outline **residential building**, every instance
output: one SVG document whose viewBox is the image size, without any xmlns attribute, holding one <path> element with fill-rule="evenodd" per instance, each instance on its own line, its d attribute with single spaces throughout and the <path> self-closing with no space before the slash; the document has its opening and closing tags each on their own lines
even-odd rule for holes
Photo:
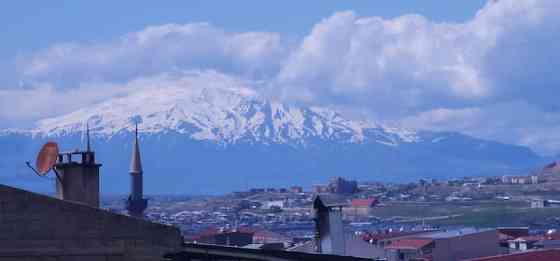
<svg viewBox="0 0 560 261">
<path fill-rule="evenodd" d="M 387 252 L 387 257 L 389 261 L 405 261 L 422 260 L 445 261 L 457 261 L 465 259 L 502 254 L 499 247 L 498 233 L 495 229 L 481 230 L 468 228 L 464 229 L 432 232 L 415 235 L 394 240 L 388 245 L 385 248 Z"/>
<path fill-rule="evenodd" d="M 271 201 L 267 201 L 263 203 L 264 208 L 269 209 L 274 208 L 274 207 L 282 209 L 285 208 L 286 204 L 286 201 L 284 200 L 275 200 Z"/>
<path fill-rule="evenodd" d="M 539 182 L 539 177 L 535 175 L 531 176 L 503 176 L 502 179 L 502 183 L 505 184 L 516 184 L 520 185 L 529 184 L 538 184 Z"/>
<path fill-rule="evenodd" d="M 328 190 L 330 193 L 339 194 L 352 194 L 358 192 L 358 186 L 357 181 L 350 181 L 345 179 L 341 177 L 336 177 L 331 179 L 328 186 Z"/>
<path fill-rule="evenodd" d="M 370 198 L 366 199 L 353 199 L 350 204 L 350 207 L 344 209 L 344 214 L 354 216 L 368 216 L 370 215 L 372 210 L 379 202 L 376 198 Z"/>
<path fill-rule="evenodd" d="M 421 258 L 426 258 L 432 255 L 435 245 L 434 240 L 427 238 L 405 238 L 401 239 L 398 239 L 392 242 L 389 246 L 385 247 L 386 253 L 388 260 L 403 261 L 408 261 L 417 260 Z"/>
<path fill-rule="evenodd" d="M 295 193 L 303 193 L 303 188 L 299 186 L 293 186 L 290 188 L 290 192 Z"/>
</svg>

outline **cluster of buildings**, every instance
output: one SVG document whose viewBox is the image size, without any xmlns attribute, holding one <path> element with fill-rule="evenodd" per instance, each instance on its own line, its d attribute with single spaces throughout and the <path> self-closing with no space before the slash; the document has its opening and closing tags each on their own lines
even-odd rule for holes
<svg viewBox="0 0 560 261">
<path fill-rule="evenodd" d="M 323 193 L 344 194 L 353 194 L 359 192 L 357 181 L 353 180 L 347 180 L 341 177 L 333 177 L 327 185 L 314 185 L 314 193 Z"/>
<path fill-rule="evenodd" d="M 331 195 L 319 195 L 314 197 L 312 205 L 314 232 L 313 237 L 295 238 L 268 231 L 260 231 L 249 228 L 221 229 L 209 229 L 189 239 L 188 247 L 199 250 L 231 253 L 232 258 L 259 250 L 272 255 L 280 253 L 297 256 L 306 255 L 306 259 L 295 260 L 314 260 L 311 258 L 320 256 L 328 260 L 344 260 L 343 257 L 349 260 L 423 261 L 484 260 L 538 260 L 554 260 L 560 253 L 560 233 L 553 231 L 543 234 L 531 234 L 527 227 L 511 227 L 487 229 L 469 228 L 445 229 L 430 229 L 403 231 L 351 231 L 344 226 L 343 215 L 344 209 L 351 206 Z M 194 253 L 183 253 L 183 257 L 194 258 L 198 255 Z M 269 260 L 264 258 L 254 260 Z"/>
<path fill-rule="evenodd" d="M 544 167 L 540 170 L 532 173 L 528 175 L 506 175 L 501 177 L 501 184 L 518 185 L 533 185 L 541 183 L 560 183 L 560 162 L 554 162 L 549 164 Z"/>
<path fill-rule="evenodd" d="M 520 185 L 529 184 L 538 184 L 539 182 L 539 177 L 537 176 L 514 176 L 504 175 L 506 176 L 502 176 L 501 181 L 504 184 L 510 184 L 514 185 L 516 184 Z"/>
<path fill-rule="evenodd" d="M 389 207 L 384 202 L 423 201 L 492 198 L 503 191 L 503 187 L 484 180 L 468 179 L 443 182 L 422 180 L 417 183 L 403 184 L 359 183 L 339 177 L 333 178 L 327 185 L 315 186 L 310 193 L 301 187 L 254 189 L 234 193 L 222 200 L 210 199 L 187 210 L 169 211 L 174 208 L 152 199 L 148 210 L 148 201 L 143 194 L 143 174 L 137 128 L 136 130 L 130 167 L 130 194 L 120 210 L 108 210 L 100 208 L 99 187 L 100 165 L 89 145 L 89 132 L 85 151 L 58 152 L 58 148 L 40 156 L 41 169 L 55 172 L 57 194 L 54 198 L 0 185 L 0 260 L 162 260 L 280 260 L 339 260 L 432 261 L 487 260 L 560 260 L 560 233 L 551 230 L 544 233 L 536 233 L 528 228 L 436 228 L 424 226 L 411 229 L 375 229 L 360 227 L 360 220 L 371 220 L 378 208 Z M 504 177 L 498 182 L 510 185 L 540 184 L 544 182 L 554 182 L 558 164 L 551 164 L 536 178 Z M 533 200 L 531 204 L 536 208 L 560 204 L 554 200 Z"/>
</svg>

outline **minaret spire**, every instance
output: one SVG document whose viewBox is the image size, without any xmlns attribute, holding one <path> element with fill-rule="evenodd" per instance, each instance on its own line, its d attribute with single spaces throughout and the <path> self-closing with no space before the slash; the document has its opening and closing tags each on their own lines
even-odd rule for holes
<svg viewBox="0 0 560 261">
<path fill-rule="evenodd" d="M 148 200 L 143 198 L 143 171 L 141 161 L 139 144 L 138 133 L 138 125 L 136 122 L 135 127 L 134 136 L 134 142 L 132 152 L 132 156 L 130 165 L 131 185 L 131 191 L 127 201 L 127 208 L 129 215 L 136 217 L 141 218 L 143 217 L 143 213 L 147 206 Z"/>
<path fill-rule="evenodd" d="M 135 137 L 132 154 L 132 158 L 130 168 L 130 173 L 133 174 L 142 174 L 143 172 L 141 161 L 139 144 L 138 135 L 138 125 L 136 122 L 135 129 Z"/>
</svg>

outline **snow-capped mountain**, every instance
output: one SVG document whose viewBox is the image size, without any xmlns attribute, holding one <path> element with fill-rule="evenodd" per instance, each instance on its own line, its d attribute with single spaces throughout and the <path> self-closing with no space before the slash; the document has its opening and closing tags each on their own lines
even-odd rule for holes
<svg viewBox="0 0 560 261">
<path fill-rule="evenodd" d="M 131 131 L 136 121 L 140 124 L 141 132 L 145 134 L 158 134 L 172 132 L 184 135 L 195 140 L 208 141 L 224 145 L 242 143 L 280 144 L 284 143 L 304 145 L 311 139 L 333 140 L 349 143 L 376 142 L 393 146 L 403 143 L 419 141 L 415 132 L 400 129 L 388 128 L 369 122 L 348 120 L 335 111 L 317 107 L 300 108 L 275 102 L 269 102 L 257 96 L 252 90 L 244 88 L 195 88 L 168 87 L 144 90 L 126 97 L 116 98 L 92 107 L 82 109 L 64 116 L 39 121 L 37 128 L 31 131 L 36 135 L 54 137 L 83 132 L 87 121 L 92 132 L 102 137 L 110 137 L 124 131 Z"/>
<path fill-rule="evenodd" d="M 134 123 L 139 123 L 147 193 L 220 193 L 252 187 L 301 185 L 309 186 L 315 183 L 325 183 L 332 175 L 364 180 L 408 181 L 424 178 L 444 178 L 479 175 L 521 174 L 541 163 L 541 158 L 527 148 L 478 139 L 457 133 L 414 131 L 387 127 L 371 122 L 349 120 L 337 112 L 324 108 L 303 108 L 266 100 L 241 84 L 233 83 L 231 85 L 200 89 L 195 85 L 182 85 L 158 86 L 134 90 L 130 95 L 119 97 L 62 116 L 41 120 L 33 129 L 0 131 L 0 174 L 0 182 L 41 190 L 52 190 L 52 182 L 33 176 L 23 162 L 35 159 L 35 153 L 46 140 L 56 140 L 64 151 L 84 146 L 83 136 L 86 123 L 90 126 L 93 138 L 92 143 L 102 167 L 102 190 L 107 193 L 127 193 L 128 167 Z"/>
</svg>

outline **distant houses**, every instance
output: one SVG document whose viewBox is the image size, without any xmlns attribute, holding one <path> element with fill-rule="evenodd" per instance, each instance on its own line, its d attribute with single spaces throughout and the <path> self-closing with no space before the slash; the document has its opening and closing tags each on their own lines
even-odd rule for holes
<svg viewBox="0 0 560 261">
<path fill-rule="evenodd" d="M 520 185 L 529 184 L 538 184 L 539 182 L 539 177 L 535 175 L 531 176 L 502 176 L 501 181 L 504 184 L 510 184 L 514 185 L 516 184 Z"/>
<path fill-rule="evenodd" d="M 372 209 L 378 205 L 379 203 L 378 199 L 374 198 L 369 198 L 365 199 L 352 199 L 349 207 L 344 209 L 344 213 L 347 215 L 360 216 L 368 216 L 372 214 Z"/>
</svg>

